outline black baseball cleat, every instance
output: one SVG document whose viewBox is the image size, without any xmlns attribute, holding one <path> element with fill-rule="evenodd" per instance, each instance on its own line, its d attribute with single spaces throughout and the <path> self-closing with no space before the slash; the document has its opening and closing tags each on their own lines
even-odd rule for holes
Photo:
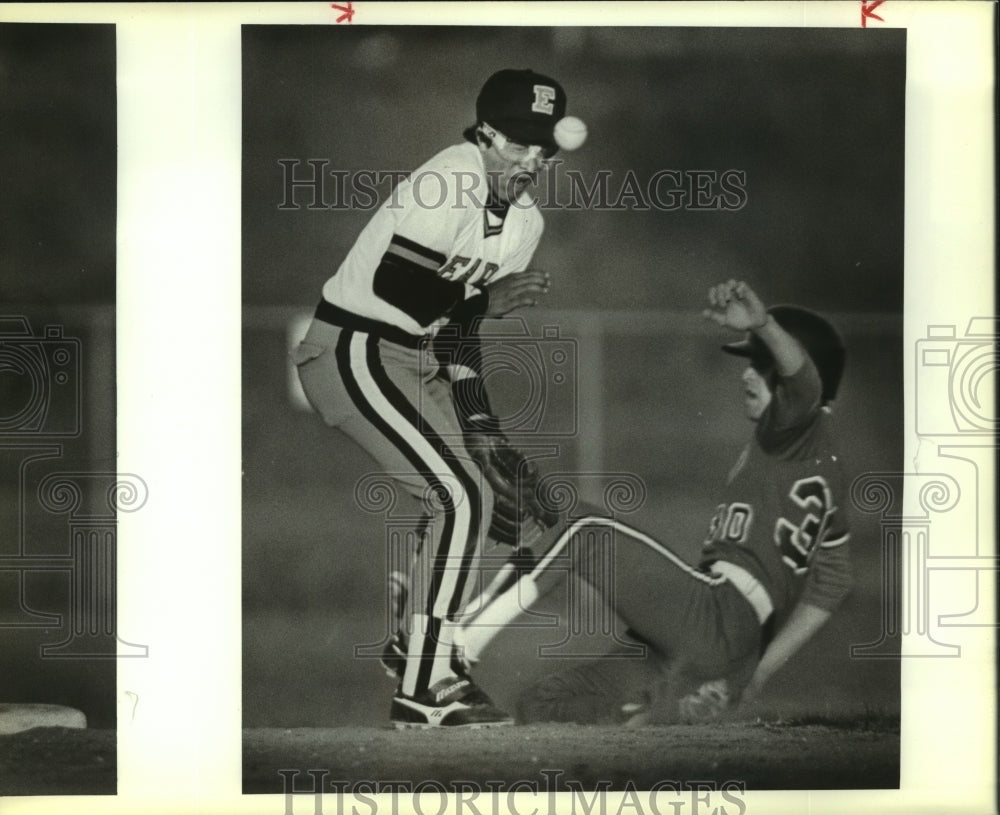
<svg viewBox="0 0 1000 815">
<path fill-rule="evenodd" d="M 414 697 L 408 697 L 397 691 L 391 706 L 390 721 L 397 729 L 447 727 L 479 728 L 512 725 L 513 721 L 511 716 L 495 707 L 491 699 L 467 677 L 451 676 L 440 681 L 427 690 Z"/>
</svg>

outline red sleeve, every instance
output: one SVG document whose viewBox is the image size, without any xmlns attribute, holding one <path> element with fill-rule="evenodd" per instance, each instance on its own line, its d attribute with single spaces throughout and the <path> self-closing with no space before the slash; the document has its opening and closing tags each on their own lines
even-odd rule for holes
<svg viewBox="0 0 1000 815">
<path fill-rule="evenodd" d="M 773 389 L 771 402 L 757 425 L 756 432 L 757 442 L 766 453 L 773 454 L 790 450 L 808 430 L 819 414 L 822 384 L 817 368 L 807 356 L 800 370 L 789 377 L 778 377 Z"/>
<path fill-rule="evenodd" d="M 849 539 L 846 534 L 839 542 L 832 541 L 818 547 L 811 564 L 801 598 L 802 602 L 830 611 L 834 610 L 853 589 L 853 580 L 849 549 Z"/>
<path fill-rule="evenodd" d="M 778 377 L 772 396 L 772 401 L 769 407 L 770 414 L 767 418 L 771 429 L 778 431 L 787 428 L 800 425 L 812 415 L 819 406 L 822 392 L 822 383 L 817 369 L 811 358 L 807 357 L 799 371 L 789 377 Z"/>
</svg>

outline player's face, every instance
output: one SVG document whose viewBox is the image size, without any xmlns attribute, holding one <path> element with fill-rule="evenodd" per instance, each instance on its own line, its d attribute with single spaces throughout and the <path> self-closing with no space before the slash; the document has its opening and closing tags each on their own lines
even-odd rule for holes
<svg viewBox="0 0 1000 815">
<path fill-rule="evenodd" d="M 515 200 L 524 192 L 537 184 L 539 171 L 547 158 L 545 150 L 537 146 L 526 146 L 507 139 L 501 133 L 490 130 L 492 144 L 488 147 L 480 145 L 483 156 L 484 164 L 493 194 L 500 202 L 509 203 Z"/>
<path fill-rule="evenodd" d="M 743 373 L 742 377 L 745 411 L 748 418 L 754 421 L 758 421 L 768 406 L 772 397 L 771 390 L 768 384 L 768 373 L 767 366 L 754 361 Z"/>
</svg>

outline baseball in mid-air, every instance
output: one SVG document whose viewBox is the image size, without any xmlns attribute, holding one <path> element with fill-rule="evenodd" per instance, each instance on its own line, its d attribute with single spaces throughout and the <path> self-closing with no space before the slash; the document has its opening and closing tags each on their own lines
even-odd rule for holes
<svg viewBox="0 0 1000 815">
<path fill-rule="evenodd" d="M 553 134 L 556 143 L 562 150 L 573 151 L 580 147 L 586 140 L 588 133 L 586 125 L 582 120 L 574 116 L 565 116 L 556 123 Z"/>
</svg>

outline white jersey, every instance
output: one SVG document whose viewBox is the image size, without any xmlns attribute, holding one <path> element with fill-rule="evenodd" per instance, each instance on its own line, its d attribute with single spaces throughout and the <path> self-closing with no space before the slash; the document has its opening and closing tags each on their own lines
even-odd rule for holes
<svg viewBox="0 0 1000 815">
<path fill-rule="evenodd" d="M 543 232 L 543 217 L 526 192 L 506 210 L 488 207 L 489 189 L 482 156 L 476 144 L 464 143 L 446 148 L 421 166 L 395 188 L 361 233 L 344 261 L 323 287 L 323 298 L 337 307 L 358 316 L 386 323 L 413 335 L 434 335 L 448 320 L 448 313 L 458 304 L 482 291 L 482 287 L 507 275 L 526 270 Z"/>
</svg>

